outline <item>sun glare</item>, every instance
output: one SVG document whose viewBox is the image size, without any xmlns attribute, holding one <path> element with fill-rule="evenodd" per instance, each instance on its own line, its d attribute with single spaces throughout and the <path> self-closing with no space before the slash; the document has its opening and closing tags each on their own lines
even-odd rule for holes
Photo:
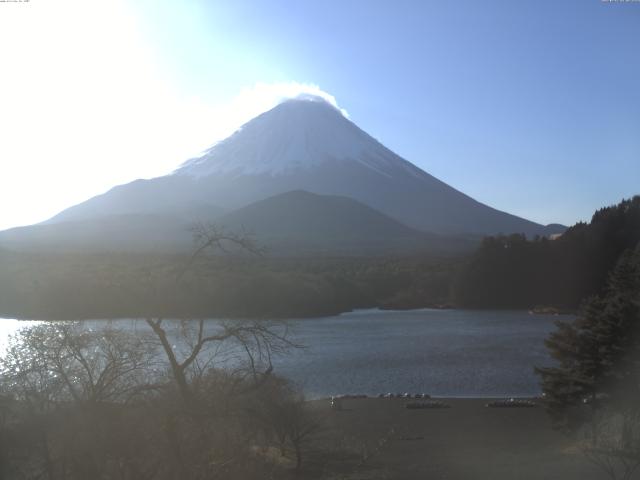
<svg viewBox="0 0 640 480">
<path fill-rule="evenodd" d="M 241 89 L 235 98 L 218 105 L 207 104 L 197 97 L 180 91 L 165 75 L 153 49 L 143 37 L 135 16 L 122 1 L 86 2 L 78 1 L 7 4 L 0 17 L 0 40 L 5 47 L 0 55 L 4 73 L 0 78 L 0 128 L 3 134 L 0 150 L 4 175 L 0 183 L 0 201 L 15 208 L 4 209 L 0 221 L 0 229 L 42 221 L 63 209 L 119 184 L 139 178 L 148 178 L 170 172 L 183 161 L 231 133 L 250 118 L 271 108 L 284 99 L 305 93 L 321 96 L 337 107 L 336 99 L 315 85 L 292 82 L 275 84 L 258 83 Z"/>
</svg>

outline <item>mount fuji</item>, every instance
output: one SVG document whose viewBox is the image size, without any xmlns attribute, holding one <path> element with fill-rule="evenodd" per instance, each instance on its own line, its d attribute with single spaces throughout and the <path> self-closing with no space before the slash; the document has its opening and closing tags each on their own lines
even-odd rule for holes
<svg viewBox="0 0 640 480">
<path fill-rule="evenodd" d="M 0 244 L 21 245 L 30 243 L 78 246 L 78 242 L 110 248 L 127 248 L 128 243 L 143 248 L 150 244 L 145 232 L 153 236 L 153 246 L 159 243 L 179 244 L 189 222 L 201 220 L 255 229 L 259 240 L 260 225 L 270 225 L 270 233 L 277 231 L 286 209 L 276 210 L 272 205 L 284 205 L 269 198 L 291 192 L 299 193 L 283 197 L 295 203 L 303 199 L 296 218 L 305 219 L 304 208 L 308 208 L 308 217 L 322 224 L 321 214 L 328 218 L 337 215 L 336 207 L 361 215 L 380 225 L 360 232 L 363 240 L 375 234 L 379 244 L 385 237 L 421 239 L 448 236 L 523 233 L 527 235 L 545 235 L 562 232 L 563 226 L 556 225 L 544 226 L 492 208 L 477 201 L 444 183 L 394 153 L 349 120 L 336 108 L 319 97 L 305 96 L 286 101 L 246 123 L 231 136 L 208 149 L 202 156 L 187 161 L 171 174 L 148 180 L 138 180 L 120 186 L 63 211 L 43 224 L 0 232 Z M 331 222 L 332 235 L 336 242 L 340 241 L 340 225 L 351 228 L 348 236 L 352 242 L 359 238 L 352 229 L 357 222 L 342 215 L 342 223 Z M 299 228 L 304 231 L 310 227 L 300 220 Z M 291 233 L 291 221 L 285 231 Z"/>
</svg>

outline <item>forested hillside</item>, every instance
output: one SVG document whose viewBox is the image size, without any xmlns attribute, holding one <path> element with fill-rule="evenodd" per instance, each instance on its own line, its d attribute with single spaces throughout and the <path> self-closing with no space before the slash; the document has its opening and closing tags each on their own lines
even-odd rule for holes
<svg viewBox="0 0 640 480">
<path fill-rule="evenodd" d="M 26 318 L 95 318 L 140 317 L 148 314 L 178 317 L 290 317 L 330 315 L 358 308 L 415 308 L 450 305 L 469 308 L 531 308 L 544 305 L 574 311 L 582 300 L 600 291 L 620 255 L 640 243 L 640 196 L 597 211 L 590 222 L 577 224 L 556 240 L 540 237 L 530 240 L 522 235 L 486 237 L 476 252 L 468 258 L 415 256 L 407 257 L 278 258 L 266 256 L 213 256 L 183 272 L 189 256 L 126 254 L 29 254 L 0 250 L 0 316 Z"/>
<path fill-rule="evenodd" d="M 448 302 L 450 285 L 458 264 L 455 259 L 420 257 L 398 258 L 279 258 L 247 256 L 213 257 L 183 270 L 189 261 L 187 256 L 157 256 L 133 254 L 31 254 L 0 251 L 0 317 L 56 319 L 142 317 L 149 315 L 183 318 L 203 317 L 299 317 L 330 315 L 358 308 L 419 308 Z"/>
<path fill-rule="evenodd" d="M 529 241 L 522 235 L 487 237 L 462 270 L 454 285 L 454 296 L 457 304 L 467 307 L 530 308 L 537 305 L 574 309 L 586 298 L 597 293 L 603 288 L 608 274 L 624 251 L 635 247 L 640 241 L 640 195 L 616 205 L 600 209 L 593 216 L 590 223 L 579 223 L 569 229 L 560 237 L 554 240 L 539 237 Z"/>
</svg>

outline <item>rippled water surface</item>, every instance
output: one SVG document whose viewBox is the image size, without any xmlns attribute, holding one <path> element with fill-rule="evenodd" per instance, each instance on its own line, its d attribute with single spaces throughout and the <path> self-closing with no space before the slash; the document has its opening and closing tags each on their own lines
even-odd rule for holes
<svg viewBox="0 0 640 480">
<path fill-rule="evenodd" d="M 543 340 L 555 328 L 553 322 L 560 317 L 531 314 L 521 311 L 420 310 L 401 311 L 362 310 L 331 317 L 290 321 L 293 338 L 308 347 L 275 360 L 275 371 L 299 383 L 310 398 L 342 393 L 376 394 L 386 392 L 423 392 L 441 396 L 526 396 L 540 394 L 538 379 L 533 372 L 533 366 L 549 365 L 550 361 Z M 30 323 L 0 319 L 0 350 L 8 334 L 21 326 L 28 327 Z M 121 320 L 114 323 L 133 331 L 144 327 L 140 322 Z M 211 320 L 211 328 L 217 321 Z"/>
<path fill-rule="evenodd" d="M 360 311 L 323 319 L 294 321 L 295 338 L 310 346 L 305 352 L 298 352 L 278 362 L 278 371 L 299 382 L 310 396 L 316 396 L 337 393 L 423 392 L 442 396 L 477 396 L 536 395 L 540 393 L 538 379 L 533 372 L 533 366 L 549 365 L 550 361 L 543 340 L 554 328 L 555 316 L 533 315 L 520 311 L 420 310 L 402 312 Z"/>
</svg>

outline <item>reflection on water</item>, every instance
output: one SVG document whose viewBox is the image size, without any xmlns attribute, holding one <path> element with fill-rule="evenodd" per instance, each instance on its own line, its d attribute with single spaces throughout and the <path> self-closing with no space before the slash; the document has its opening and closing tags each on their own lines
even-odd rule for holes
<svg viewBox="0 0 640 480">
<path fill-rule="evenodd" d="M 289 322 L 292 338 L 308 347 L 275 360 L 275 371 L 300 384 L 310 398 L 340 393 L 362 393 L 371 395 L 386 392 L 423 392 L 441 396 L 528 396 L 540 394 L 538 379 L 533 372 L 533 366 L 549 365 L 550 361 L 544 346 L 544 338 L 555 328 L 553 322 L 559 317 L 544 315 L 533 315 L 520 311 L 486 311 L 440 310 L 394 311 L 362 310 L 326 318 L 293 320 Z M 36 323 L 4 319 L 0 321 L 0 353 L 5 348 L 8 335 Z M 141 320 L 116 320 L 109 323 L 137 335 L 149 333 L 148 326 Z M 92 328 L 99 328 L 105 322 L 93 320 L 86 323 Z M 218 329 L 219 324 L 216 320 L 209 320 L 208 330 Z"/>
</svg>

